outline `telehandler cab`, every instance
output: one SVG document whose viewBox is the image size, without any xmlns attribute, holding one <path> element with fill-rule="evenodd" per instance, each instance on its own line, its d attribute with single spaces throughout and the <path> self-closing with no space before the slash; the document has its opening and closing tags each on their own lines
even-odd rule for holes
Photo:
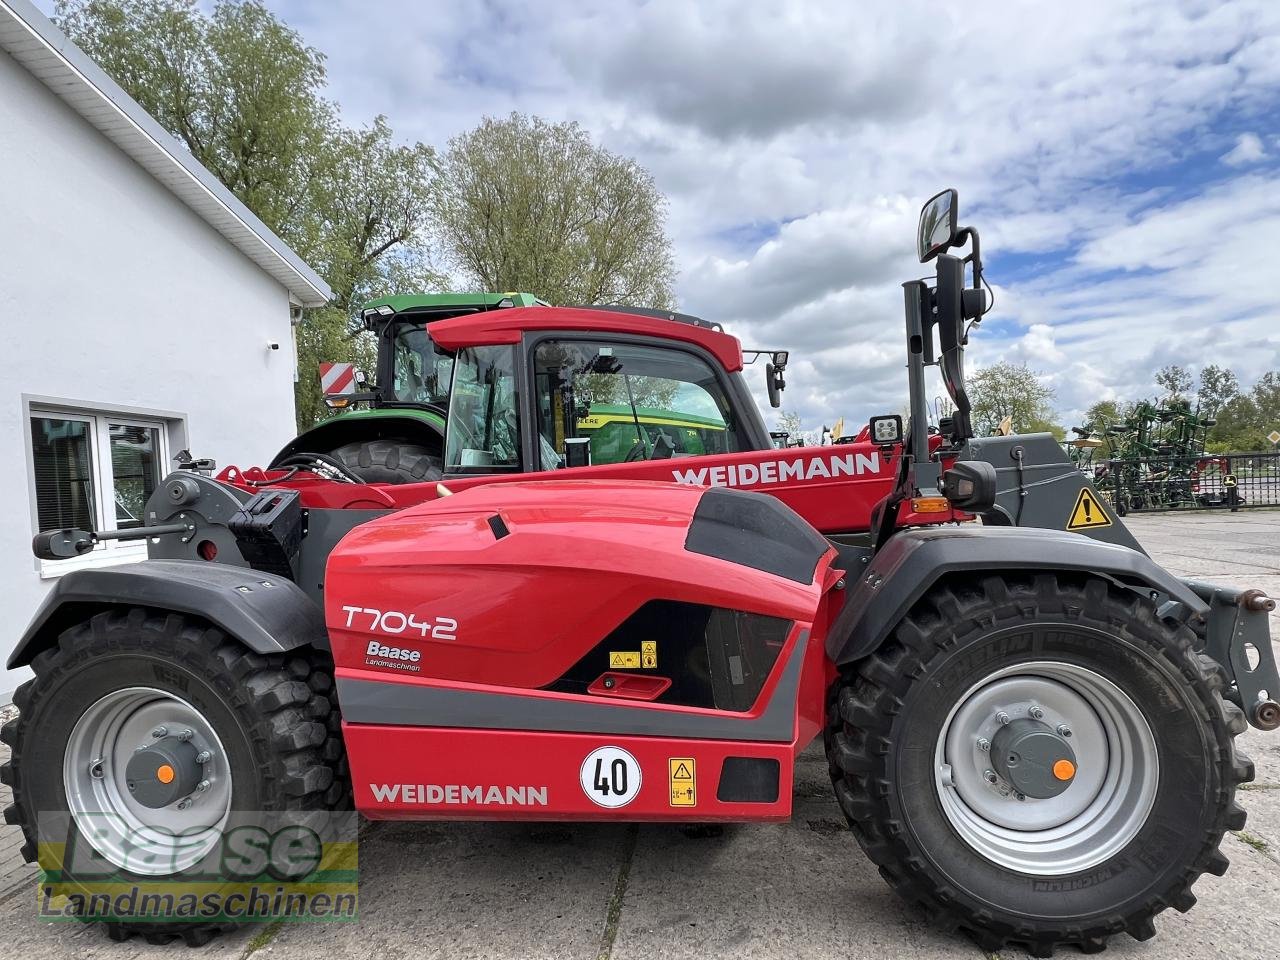
<svg viewBox="0 0 1280 960">
<path fill-rule="evenodd" d="M 8 661 L 36 672 L 14 697 L 21 713 L 2 730 L 13 758 L 1 769 L 33 859 L 42 814 L 63 812 L 76 842 L 127 877 L 150 882 L 179 879 L 213 851 L 232 812 L 356 809 L 368 818 L 713 821 L 787 820 L 795 757 L 821 735 L 837 799 L 859 843 L 894 889 L 943 927 L 967 932 L 989 951 L 1015 945 L 1043 957 L 1065 943 L 1095 952 L 1118 932 L 1146 940 L 1164 908 L 1191 909 L 1196 878 L 1228 867 L 1218 843 L 1245 820 L 1233 794 L 1254 770 L 1233 746 L 1248 721 L 1265 730 L 1280 724 L 1265 595 L 1178 579 L 1152 561 L 1049 435 L 973 438 L 962 362 L 967 331 L 986 311 L 977 231 L 958 226 L 955 191 L 943 191 L 922 210 L 918 251 L 937 276 L 904 284 L 912 418 L 874 417 L 862 443 L 818 449 L 771 449 L 759 423 L 723 419 L 725 435 L 760 440 L 693 457 L 656 448 L 641 422 L 643 458 L 601 466 L 568 449 L 582 418 L 578 390 L 612 390 L 608 377 L 666 379 L 731 394 L 743 358 L 735 340 L 713 329 L 637 315 L 534 306 L 490 311 L 435 322 L 430 339 L 451 364 L 441 483 L 371 484 L 308 467 L 173 473 L 146 506 L 149 561 L 62 576 Z M 205 941 L 217 924 L 124 916 L 108 925 L 113 935 Z M 36 536 L 37 555 L 70 558 L 123 531 L 57 530 Z M 936 362 L 957 413 L 930 437 L 923 375 Z M 679 357 L 651 353 L 676 342 Z"/>
</svg>

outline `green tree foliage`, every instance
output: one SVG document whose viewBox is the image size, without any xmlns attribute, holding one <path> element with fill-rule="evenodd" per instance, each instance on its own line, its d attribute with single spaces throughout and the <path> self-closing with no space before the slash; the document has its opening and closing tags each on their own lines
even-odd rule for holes
<svg viewBox="0 0 1280 960">
<path fill-rule="evenodd" d="M 1157 386 L 1163 389 L 1167 398 L 1173 400 L 1185 399 L 1189 394 L 1193 385 L 1193 378 L 1183 367 L 1176 365 L 1167 365 L 1157 372 L 1154 379 Z"/>
<path fill-rule="evenodd" d="M 1126 418 L 1131 410 L 1132 404 L 1114 400 L 1102 400 L 1094 403 L 1086 411 L 1082 428 L 1097 433 L 1104 433 L 1109 426 L 1120 422 Z"/>
<path fill-rule="evenodd" d="M 1239 393 L 1227 400 L 1217 412 L 1217 423 L 1210 435 L 1210 448 L 1220 452 L 1234 450 L 1248 451 L 1259 450 L 1272 450 L 1272 445 L 1266 436 L 1273 430 L 1280 430 L 1280 371 L 1272 371 L 1263 375 L 1247 393 Z"/>
<path fill-rule="evenodd" d="M 323 360 L 369 361 L 372 347 L 361 334 L 356 311 L 367 296 L 420 290 L 439 281 L 427 259 L 424 231 L 435 183 L 436 157 L 424 144 L 398 145 L 384 118 L 359 131 L 342 126 L 335 106 L 323 96 L 325 58 L 255 0 L 219 0 L 206 15 L 194 0 L 59 0 L 56 7 L 59 26 L 273 231 L 324 277 L 336 294 L 330 306 L 307 312 L 298 331 L 299 379 L 296 390 L 298 428 L 305 429 L 326 413 L 319 394 L 318 363 Z"/>
<path fill-rule="evenodd" d="M 486 118 L 476 128 L 451 140 L 443 161 L 436 209 L 439 240 L 454 265 L 470 282 L 490 291 L 529 291 L 556 304 L 622 303 L 663 308 L 672 307 L 673 259 L 665 228 L 665 201 L 648 173 L 636 163 L 597 146 L 577 123 L 555 123 L 514 113 L 505 119 Z"/>
<path fill-rule="evenodd" d="M 1054 392 L 1025 365 L 1003 361 L 980 369 L 969 377 L 968 390 L 972 405 L 971 415 L 976 434 L 980 436 L 993 434 L 1006 417 L 1011 419 L 1013 433 L 1050 432 L 1061 438 L 1065 431 L 1056 424 L 1056 415 L 1052 407 Z"/>
<path fill-rule="evenodd" d="M 1208 364 L 1201 370 L 1197 395 L 1200 414 L 1205 417 L 1214 418 L 1230 402 L 1239 397 L 1240 387 L 1238 377 L 1233 371 L 1215 364 Z"/>
</svg>

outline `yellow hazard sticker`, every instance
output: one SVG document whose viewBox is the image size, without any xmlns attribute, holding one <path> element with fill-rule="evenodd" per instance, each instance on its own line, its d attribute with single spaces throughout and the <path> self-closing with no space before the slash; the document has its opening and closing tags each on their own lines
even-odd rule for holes
<svg viewBox="0 0 1280 960">
<path fill-rule="evenodd" d="M 641 666 L 641 655 L 639 651 L 628 651 L 624 652 L 609 652 L 609 667 L 615 669 L 639 669 Z"/>
<path fill-rule="evenodd" d="M 669 769 L 670 805 L 675 807 L 696 805 L 696 761 L 692 758 L 669 758 Z"/>
<path fill-rule="evenodd" d="M 641 652 L 642 667 L 645 669 L 652 669 L 657 667 L 657 645 L 656 641 L 642 641 L 640 654 Z"/>
<path fill-rule="evenodd" d="M 1112 521 L 1103 506 L 1100 497 L 1087 487 L 1081 490 L 1074 507 L 1070 515 L 1065 529 L 1070 531 L 1111 526 Z"/>
</svg>

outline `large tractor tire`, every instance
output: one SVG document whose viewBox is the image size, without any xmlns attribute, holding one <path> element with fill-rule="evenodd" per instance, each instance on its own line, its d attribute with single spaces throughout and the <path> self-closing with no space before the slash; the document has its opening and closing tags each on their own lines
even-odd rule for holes
<svg viewBox="0 0 1280 960">
<path fill-rule="evenodd" d="M 832 687 L 826 741 L 837 797 L 862 848 L 892 887 L 946 930 L 963 929 L 989 952 L 1012 946 L 1042 957 L 1069 943 L 1088 953 L 1103 949 L 1109 936 L 1123 931 L 1142 941 L 1154 935 L 1153 917 L 1169 906 L 1185 912 L 1196 902 L 1190 887 L 1203 872 L 1222 875 L 1229 863 L 1218 847 L 1225 831 L 1242 828 L 1246 815 L 1234 801 L 1236 785 L 1253 779 L 1253 764 L 1235 753 L 1233 738 L 1246 728 L 1242 710 L 1224 698 L 1221 669 L 1193 648 L 1193 633 L 1158 616 L 1149 601 L 1097 579 L 1042 575 L 1020 579 L 995 576 L 937 587 L 912 610 L 875 654 L 843 671 Z"/>
<path fill-rule="evenodd" d="M 421 445 L 405 441 L 389 440 L 374 440 L 348 443 L 332 451 L 331 455 L 363 482 L 396 484 L 419 483 L 439 480 L 442 476 L 442 462 L 438 454 Z"/>
<path fill-rule="evenodd" d="M 128 882 L 148 883 L 181 878 L 182 871 L 207 870 L 223 828 L 241 811 L 265 811 L 309 818 L 317 811 L 350 809 L 350 794 L 330 662 L 317 650 L 277 656 L 260 656 L 200 620 L 145 609 L 121 609 L 101 613 L 62 632 L 55 646 L 38 654 L 33 663 L 35 678 L 20 686 L 13 699 L 20 712 L 0 733 L 13 752 L 0 771 L 0 780 L 12 787 L 14 802 L 4 813 L 6 822 L 20 826 L 26 840 L 21 852 L 28 861 L 36 861 L 39 818 L 51 815 L 65 824 L 67 844 L 86 845 Z M 133 919 L 127 914 L 102 925 L 114 940 L 138 933 L 154 944 L 180 938 L 192 945 L 201 945 L 227 924 Z M 139 777 L 132 758 L 147 751 L 168 751 L 173 764 L 156 766 L 155 781 Z M 62 864 L 61 879 L 76 888 L 89 880 L 72 864 Z M 188 796 L 157 799 L 149 793 L 168 783 Z M 152 857 L 139 857 L 136 840 L 145 834 Z"/>
</svg>

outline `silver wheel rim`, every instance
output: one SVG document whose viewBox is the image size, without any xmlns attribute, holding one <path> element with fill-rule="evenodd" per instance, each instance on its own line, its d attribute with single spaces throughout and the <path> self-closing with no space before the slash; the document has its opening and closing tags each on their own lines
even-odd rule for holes
<svg viewBox="0 0 1280 960">
<path fill-rule="evenodd" d="M 1149 815 L 1158 791 L 1159 768 L 1155 742 L 1149 724 L 1131 698 L 1110 681 L 1091 670 L 1066 662 L 1038 661 L 1009 667 L 992 674 L 966 692 L 951 710 L 938 736 L 935 754 L 935 783 L 942 810 L 958 836 L 985 859 L 1011 870 L 1032 875 L 1063 875 L 1092 868 L 1114 856 L 1136 836 Z M 1068 738 L 1077 758 L 1077 774 L 1063 793 L 1048 799 L 1023 798 L 999 776 L 993 784 L 989 743 L 1003 724 L 1023 717 L 1038 719 Z"/>
<path fill-rule="evenodd" d="M 158 876 L 174 874 L 190 868 L 208 854 L 219 840 L 231 812 L 232 783 L 226 752 L 211 723 L 190 703 L 168 692 L 146 687 L 131 687 L 110 693 L 86 709 L 73 729 L 64 755 L 63 776 L 68 808 L 81 836 L 104 858 L 115 865 L 136 874 Z M 125 779 L 126 766 L 135 751 L 154 742 L 159 728 L 174 736 L 190 732 L 189 741 L 206 759 L 201 765 L 203 787 L 178 803 L 154 809 L 131 798 Z"/>
</svg>

